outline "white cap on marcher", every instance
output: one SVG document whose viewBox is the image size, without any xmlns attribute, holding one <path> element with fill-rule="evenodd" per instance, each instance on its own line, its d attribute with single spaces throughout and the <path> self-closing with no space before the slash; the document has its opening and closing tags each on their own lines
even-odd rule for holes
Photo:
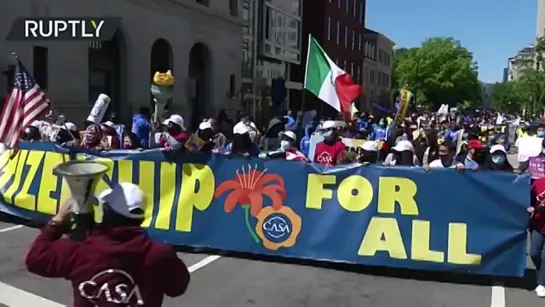
<svg viewBox="0 0 545 307">
<path fill-rule="evenodd" d="M 292 131 L 285 131 L 284 133 L 283 131 L 283 136 L 285 136 L 293 140 L 294 142 L 297 141 L 297 138 L 294 132 Z"/>
<path fill-rule="evenodd" d="M 490 151 L 490 153 L 495 153 L 493 152 L 499 151 L 504 152 L 502 153 L 507 154 L 506 150 L 504 146 L 500 144 L 496 144 L 496 145 L 491 146 Z"/>
<path fill-rule="evenodd" d="M 377 152 L 378 150 L 378 143 L 375 141 L 366 141 L 359 147 L 363 149 L 363 150 L 371 152 Z"/>
<path fill-rule="evenodd" d="M 101 202 L 107 203 L 110 208 L 117 213 L 128 218 L 139 219 L 143 218 L 145 214 L 137 214 L 130 212 L 136 209 L 144 210 L 145 203 L 144 200 L 144 195 L 141 189 L 136 185 L 132 183 L 120 183 L 112 189 L 108 189 L 101 192 L 98 198 Z"/>
<path fill-rule="evenodd" d="M 336 121 L 328 120 L 326 121 L 322 124 L 321 129 L 325 130 L 326 129 L 336 128 L 336 123 L 334 122 Z"/>
<path fill-rule="evenodd" d="M 393 147 L 392 150 L 399 152 L 406 151 L 414 151 L 414 148 L 411 142 L 406 140 L 402 140 Z"/>
<path fill-rule="evenodd" d="M 210 122 L 206 121 L 199 124 L 199 130 L 213 129 L 212 128 L 212 126 Z"/>
<path fill-rule="evenodd" d="M 237 123 L 233 128 L 233 134 L 238 134 L 240 135 L 245 134 L 250 132 L 250 128 L 246 124 L 241 121 L 242 122 Z"/>
<path fill-rule="evenodd" d="M 184 125 L 184 121 L 183 117 L 177 114 L 172 114 L 168 119 L 163 122 L 164 125 L 168 125 L 170 123 L 176 124 L 182 128 L 182 130 L 186 130 Z"/>
<path fill-rule="evenodd" d="M 115 124 L 111 121 L 107 121 L 103 123 L 102 122 L 102 126 L 108 127 L 110 128 L 114 128 L 115 130 Z"/>
<path fill-rule="evenodd" d="M 61 129 L 65 130 L 69 129 L 67 130 L 75 132 L 77 131 L 77 128 L 75 124 L 71 122 L 65 122 L 64 125 L 61 126 Z"/>
</svg>

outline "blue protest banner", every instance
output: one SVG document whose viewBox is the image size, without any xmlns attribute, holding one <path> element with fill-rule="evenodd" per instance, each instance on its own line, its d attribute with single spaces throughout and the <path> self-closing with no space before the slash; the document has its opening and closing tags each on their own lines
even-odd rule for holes
<svg viewBox="0 0 545 307">
<path fill-rule="evenodd" d="M 230 159 L 219 156 L 167 153 L 155 150 L 140 152 L 116 151 L 104 153 L 76 152 L 43 143 L 24 143 L 20 152 L 10 161 L 10 150 L 0 156 L 0 211 L 29 219 L 45 219 L 56 212 L 60 204 L 70 196 L 62 180 L 52 173 L 54 166 L 71 159 L 93 159 L 108 166 L 109 170 L 98 182 L 96 195 L 118 182 L 134 182 L 141 187 L 147 197 L 146 218 L 144 225 L 152 238 L 173 244 L 300 258 L 307 258 L 360 264 L 493 275 L 522 276 L 526 263 L 526 231 L 528 220 L 526 208 L 529 203 L 529 177 L 511 174 L 482 172 L 459 172 L 448 169 L 440 169 L 427 173 L 420 168 L 347 166 L 330 168 L 297 162 Z M 94 199 L 97 222 L 101 220 L 101 205 Z"/>
</svg>

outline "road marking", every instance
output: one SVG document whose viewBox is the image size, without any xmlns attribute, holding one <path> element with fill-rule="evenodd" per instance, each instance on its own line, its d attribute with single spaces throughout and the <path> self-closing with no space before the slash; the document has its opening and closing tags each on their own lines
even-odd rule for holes
<svg viewBox="0 0 545 307">
<path fill-rule="evenodd" d="M 65 306 L 50 300 L 41 297 L 12 286 L 8 285 L 4 283 L 0 282 L 0 303 L 4 304 L 11 307 L 26 307 L 30 306 L 49 307 L 65 307 Z"/>
<path fill-rule="evenodd" d="M 19 229 L 24 227 L 24 225 L 17 225 L 9 227 L 1 229 L 0 228 L 0 233 L 7 232 L 14 230 Z"/>
<path fill-rule="evenodd" d="M 200 269 L 221 258 L 221 256 L 215 255 L 211 256 L 209 256 L 194 264 L 189 267 L 188 270 L 191 274 L 192 273 Z"/>
<path fill-rule="evenodd" d="M 492 285 L 491 300 L 491 307 L 504 307 L 506 306 L 505 299 L 505 289 L 503 283 L 499 282 L 494 282 L 493 287 Z"/>
</svg>

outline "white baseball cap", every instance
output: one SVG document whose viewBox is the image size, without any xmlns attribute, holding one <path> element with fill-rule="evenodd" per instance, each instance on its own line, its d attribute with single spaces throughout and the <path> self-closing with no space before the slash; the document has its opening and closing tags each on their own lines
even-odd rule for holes
<svg viewBox="0 0 545 307">
<path fill-rule="evenodd" d="M 507 154 L 506 150 L 504 146 L 500 144 L 496 144 L 496 145 L 491 146 L 490 151 L 490 153 L 493 153 L 497 151 L 504 152 L 502 153 Z"/>
<path fill-rule="evenodd" d="M 213 129 L 212 128 L 212 126 L 210 122 L 206 121 L 199 124 L 199 130 Z"/>
<path fill-rule="evenodd" d="M 406 140 L 402 140 L 393 147 L 392 150 L 399 152 L 406 151 L 414 151 L 414 148 L 411 142 Z"/>
<path fill-rule="evenodd" d="M 284 133 L 283 131 L 283 136 L 287 137 L 293 140 L 294 141 L 298 140 L 297 139 L 297 138 L 294 132 L 292 131 L 285 131 Z"/>
<path fill-rule="evenodd" d="M 65 122 L 64 125 L 61 126 L 61 129 L 65 130 L 69 129 L 67 130 L 75 132 L 77 131 L 77 128 L 75 124 L 71 122 Z"/>
<path fill-rule="evenodd" d="M 136 185 L 132 183 L 120 183 L 112 189 L 108 189 L 101 192 L 98 198 L 101 202 L 107 203 L 110 208 L 117 213 L 128 218 L 141 219 L 144 217 L 144 213 L 138 214 L 130 212 L 137 209 L 144 210 L 145 205 L 144 200 L 144 195 L 141 189 Z"/>
<path fill-rule="evenodd" d="M 329 121 L 326 121 L 322 124 L 321 129 L 325 130 L 326 129 L 336 128 L 336 124 L 335 121 L 327 120 Z"/>
<path fill-rule="evenodd" d="M 359 147 L 363 149 L 363 150 L 371 152 L 377 152 L 378 150 L 378 143 L 374 141 L 366 141 Z"/>
<path fill-rule="evenodd" d="M 175 124 L 179 126 L 184 130 L 185 130 L 184 121 L 183 117 L 177 114 L 172 114 L 168 119 L 163 122 L 164 125 L 168 125 L 168 123 L 172 123 Z"/>
<path fill-rule="evenodd" d="M 245 134 L 250 132 L 250 128 L 246 124 L 241 121 L 242 122 L 237 123 L 233 128 L 233 134 L 238 134 L 240 135 Z"/>
</svg>

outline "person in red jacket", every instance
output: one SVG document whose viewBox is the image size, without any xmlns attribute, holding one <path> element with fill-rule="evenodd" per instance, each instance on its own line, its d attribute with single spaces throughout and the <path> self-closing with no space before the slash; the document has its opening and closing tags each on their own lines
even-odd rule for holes
<svg viewBox="0 0 545 307">
<path fill-rule="evenodd" d="M 545 256 L 544 258 L 545 246 L 545 176 L 544 178 L 540 178 L 534 181 L 531 187 L 531 206 L 527 209 L 531 216 L 530 229 L 530 257 L 536 268 L 537 274 L 537 287 L 534 289 L 538 297 L 545 298 Z"/>
<path fill-rule="evenodd" d="M 144 220 L 144 196 L 139 187 L 131 183 L 121 183 L 112 189 L 107 190 L 100 194 L 99 198 L 104 204 L 104 211 L 102 223 L 96 225 L 87 238 L 81 243 L 62 237 L 65 223 L 68 219 L 70 212 L 69 206 L 63 205 L 58 213 L 41 231 L 31 246 L 25 261 L 28 270 L 37 275 L 50 278 L 63 278 L 71 281 L 73 287 L 74 307 L 99 307 L 128 306 L 155 307 L 162 305 L 164 295 L 174 297 L 182 295 L 186 290 L 190 279 L 190 275 L 186 266 L 170 245 L 149 240 L 143 228 L 139 226 Z"/>
</svg>

